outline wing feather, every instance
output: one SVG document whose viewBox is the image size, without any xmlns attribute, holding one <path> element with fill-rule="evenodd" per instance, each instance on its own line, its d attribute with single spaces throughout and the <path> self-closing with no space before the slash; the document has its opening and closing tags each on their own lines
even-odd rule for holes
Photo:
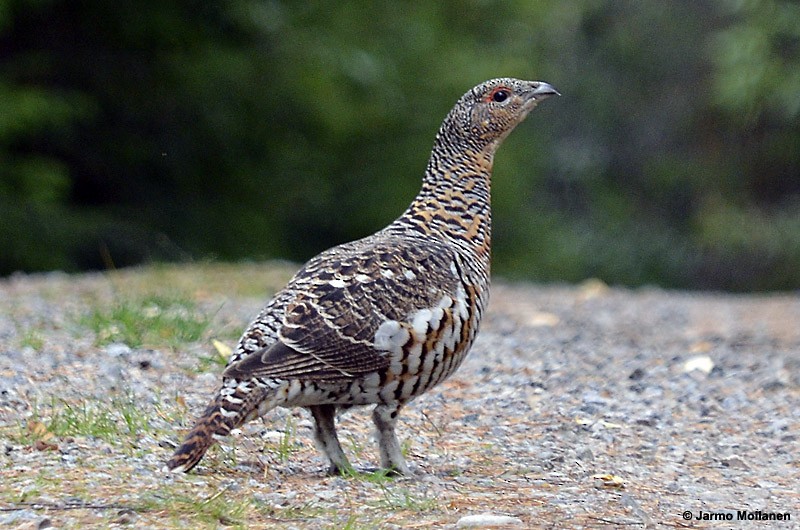
<svg viewBox="0 0 800 530">
<path fill-rule="evenodd" d="M 389 320 L 410 322 L 418 310 L 434 307 L 442 298 L 454 292 L 458 279 L 453 263 L 456 259 L 453 251 L 444 243 L 383 239 L 373 241 L 369 238 L 330 249 L 308 262 L 276 297 L 283 297 L 287 303 L 271 306 L 281 314 L 263 315 L 259 318 L 280 319 L 276 340 L 233 359 L 222 376 L 243 379 L 252 377 L 311 380 L 347 380 L 386 369 L 390 362 L 387 353 L 375 347 L 375 336 L 380 325 Z M 240 345 L 254 342 L 247 331 L 240 341 Z M 260 330 L 257 320 L 250 328 Z"/>
</svg>

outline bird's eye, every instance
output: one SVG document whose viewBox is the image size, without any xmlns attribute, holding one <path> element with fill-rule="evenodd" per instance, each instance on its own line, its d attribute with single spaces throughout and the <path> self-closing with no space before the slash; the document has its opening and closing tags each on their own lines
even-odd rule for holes
<svg viewBox="0 0 800 530">
<path fill-rule="evenodd" d="M 506 100 L 509 96 L 509 92 L 504 89 L 500 89 L 495 91 L 492 94 L 491 99 L 496 102 L 502 102 Z"/>
</svg>

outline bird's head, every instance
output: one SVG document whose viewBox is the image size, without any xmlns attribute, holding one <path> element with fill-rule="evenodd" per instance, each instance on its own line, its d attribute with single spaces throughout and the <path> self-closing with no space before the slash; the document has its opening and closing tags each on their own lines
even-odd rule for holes
<svg viewBox="0 0 800 530">
<path fill-rule="evenodd" d="M 481 83 L 470 90 L 460 98 L 444 122 L 440 134 L 441 139 L 455 140 L 478 151 L 491 155 L 503 140 L 527 115 L 541 100 L 554 95 L 561 95 L 552 86 L 545 82 L 537 81 L 528 81 L 510 78 L 498 78 Z"/>
</svg>

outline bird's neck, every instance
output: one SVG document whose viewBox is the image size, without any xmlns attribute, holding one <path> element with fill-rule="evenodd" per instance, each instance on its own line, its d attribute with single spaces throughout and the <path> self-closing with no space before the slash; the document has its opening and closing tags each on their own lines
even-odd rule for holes
<svg viewBox="0 0 800 530">
<path fill-rule="evenodd" d="M 443 149 L 440 143 L 434 149 L 428 164 L 420 193 L 397 222 L 434 237 L 445 240 L 466 252 L 474 255 L 488 270 L 491 244 L 491 215 L 490 192 L 493 154 L 490 150 L 478 151 L 467 149 Z"/>
</svg>

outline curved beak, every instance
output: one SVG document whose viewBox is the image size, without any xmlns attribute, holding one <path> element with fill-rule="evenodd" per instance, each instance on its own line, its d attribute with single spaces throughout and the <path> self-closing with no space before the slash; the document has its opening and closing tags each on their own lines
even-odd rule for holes
<svg viewBox="0 0 800 530">
<path fill-rule="evenodd" d="M 561 95 L 554 87 L 549 84 L 545 82 L 532 82 L 533 87 L 533 91 L 529 93 L 530 97 L 538 101 L 554 95 L 559 96 Z"/>
</svg>

